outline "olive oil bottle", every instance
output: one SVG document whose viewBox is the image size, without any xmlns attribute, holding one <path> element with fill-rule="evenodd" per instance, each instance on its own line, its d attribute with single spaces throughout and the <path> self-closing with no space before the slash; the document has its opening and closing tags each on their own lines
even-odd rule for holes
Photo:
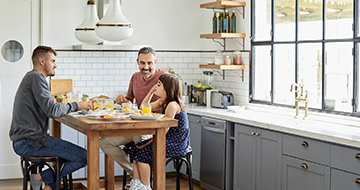
<svg viewBox="0 0 360 190">
<path fill-rule="evenodd" d="M 224 24 L 224 33 L 230 33 L 230 18 L 228 10 L 225 11 Z"/>
<path fill-rule="evenodd" d="M 213 32 L 213 33 L 217 33 L 218 27 L 217 15 L 215 11 L 214 14 L 212 23 L 213 29 L 212 28 Z"/>
<path fill-rule="evenodd" d="M 232 13 L 230 25 L 230 32 L 232 33 L 236 33 L 236 17 L 235 12 L 233 9 Z"/>
<path fill-rule="evenodd" d="M 223 33 L 224 27 L 224 17 L 223 12 L 219 12 L 218 23 L 218 33 Z"/>
</svg>

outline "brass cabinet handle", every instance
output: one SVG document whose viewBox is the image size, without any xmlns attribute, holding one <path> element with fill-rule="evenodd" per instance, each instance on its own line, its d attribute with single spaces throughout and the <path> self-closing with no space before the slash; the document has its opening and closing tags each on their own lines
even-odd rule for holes
<svg viewBox="0 0 360 190">
<path fill-rule="evenodd" d="M 358 153 L 355 157 L 356 159 L 360 159 L 360 153 Z"/>
<path fill-rule="evenodd" d="M 256 134 L 253 132 L 251 132 L 252 137 L 254 135 Z"/>
<path fill-rule="evenodd" d="M 259 133 L 255 133 L 256 137 L 257 136 L 261 135 Z"/>
<path fill-rule="evenodd" d="M 357 178 L 355 182 L 355 183 L 360 184 L 360 178 Z"/>
<path fill-rule="evenodd" d="M 307 169 L 308 169 L 308 168 L 307 164 L 303 163 L 301 166 L 302 168 Z"/>
<path fill-rule="evenodd" d="M 197 123 L 200 123 L 200 120 L 197 120 Z"/>
<path fill-rule="evenodd" d="M 309 144 L 305 141 L 303 141 L 302 144 L 302 146 L 307 147 L 309 147 Z"/>
</svg>

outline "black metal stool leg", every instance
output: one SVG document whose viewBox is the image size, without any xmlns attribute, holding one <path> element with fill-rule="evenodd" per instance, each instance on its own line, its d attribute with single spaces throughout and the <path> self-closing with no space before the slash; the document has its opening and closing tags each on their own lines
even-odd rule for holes
<svg viewBox="0 0 360 190">
<path fill-rule="evenodd" d="M 63 186 L 64 190 L 68 190 L 68 185 L 67 176 L 64 176 L 63 179 Z"/>
<path fill-rule="evenodd" d="M 73 190 L 73 186 L 72 173 L 70 173 L 69 175 L 68 173 L 69 179 L 69 190 Z"/>
<path fill-rule="evenodd" d="M 191 159 L 192 155 L 187 155 L 187 162 L 188 160 L 187 165 L 188 175 L 189 189 L 192 190 L 193 190 L 192 175 L 192 166 L 191 168 L 192 157 Z"/>
<path fill-rule="evenodd" d="M 60 190 L 60 162 L 57 158 L 56 165 L 56 170 L 55 168 L 56 174 L 56 189 L 58 190 L 59 189 Z"/>
<path fill-rule="evenodd" d="M 124 190 L 127 182 L 127 173 L 124 168 L 123 173 L 123 188 Z"/>
<path fill-rule="evenodd" d="M 176 162 L 175 166 L 176 164 L 176 190 L 180 190 L 180 170 L 182 161 L 181 160 L 177 158 L 178 159 L 174 160 Z"/>
<path fill-rule="evenodd" d="M 27 190 L 27 188 L 29 177 L 29 170 L 28 172 L 29 163 L 27 161 L 23 160 L 22 161 L 24 165 L 22 166 L 24 166 L 23 171 L 23 190 Z"/>
</svg>

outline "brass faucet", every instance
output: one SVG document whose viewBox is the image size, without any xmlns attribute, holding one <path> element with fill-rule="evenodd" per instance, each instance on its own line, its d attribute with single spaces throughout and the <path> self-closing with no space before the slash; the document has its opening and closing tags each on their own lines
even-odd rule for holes
<svg viewBox="0 0 360 190">
<path fill-rule="evenodd" d="M 306 89 L 304 92 L 304 85 L 303 80 L 300 84 L 294 83 L 291 86 L 291 87 L 290 91 L 293 92 L 294 90 L 294 86 L 298 87 L 297 88 L 295 91 L 296 97 L 295 96 L 296 106 L 296 114 L 294 118 L 296 118 L 297 120 L 299 113 L 299 103 L 305 103 L 305 117 L 303 118 L 304 120 L 307 119 L 308 115 L 308 101 L 309 103 L 308 96 L 308 92 Z M 299 92 L 299 88 L 300 86 L 300 90 Z"/>
</svg>

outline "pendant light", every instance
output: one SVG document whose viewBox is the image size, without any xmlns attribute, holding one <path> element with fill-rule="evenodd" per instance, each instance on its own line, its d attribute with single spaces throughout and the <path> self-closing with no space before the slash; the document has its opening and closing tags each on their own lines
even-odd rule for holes
<svg viewBox="0 0 360 190">
<path fill-rule="evenodd" d="M 86 16 L 84 20 L 75 30 L 75 37 L 80 41 L 86 43 L 99 43 L 103 41 L 103 40 L 98 37 L 95 32 L 95 26 L 99 19 L 97 15 L 97 11 L 95 3 L 95 0 L 88 0 L 87 5 L 87 9 Z"/>
<path fill-rule="evenodd" d="M 133 32 L 132 23 L 126 19 L 121 10 L 120 4 L 120 0 L 110 0 L 108 9 L 104 17 L 96 24 L 95 33 L 101 38 L 108 41 L 120 41 L 130 37 L 131 36 Z"/>
</svg>

